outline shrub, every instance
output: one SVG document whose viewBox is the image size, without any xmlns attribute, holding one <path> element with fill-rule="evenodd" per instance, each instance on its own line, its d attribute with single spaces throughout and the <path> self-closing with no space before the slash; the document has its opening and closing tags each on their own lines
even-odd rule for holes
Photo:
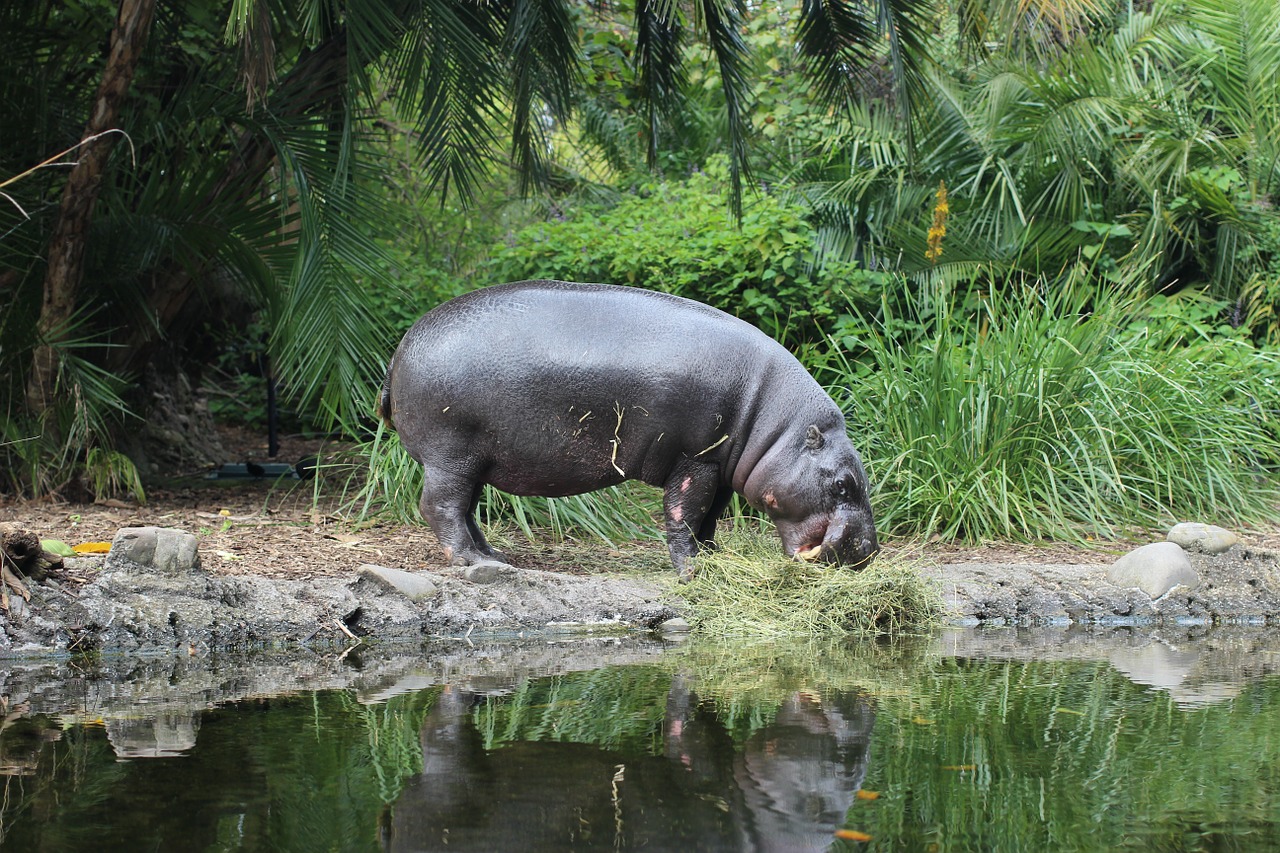
<svg viewBox="0 0 1280 853">
<path fill-rule="evenodd" d="M 1115 536 L 1132 527 L 1152 527 L 1191 517 L 1227 524 L 1272 520 L 1279 495 L 1273 476 L 1279 463 L 1275 427 L 1280 411 L 1280 366 L 1275 353 L 1256 349 L 1245 337 L 1189 324 L 1161 303 L 1130 303 L 1068 286 L 1055 293 L 1042 286 L 984 297 L 973 314 L 957 313 L 944 296 L 908 299 L 905 319 L 886 307 L 872 331 L 856 340 L 869 363 L 857 368 L 847 352 L 823 377 L 851 387 L 852 422 L 866 431 L 860 440 L 872 474 L 879 527 L 892 533 L 966 540 Z M 911 335 L 892 335 L 889 330 L 916 329 Z"/>
<path fill-rule="evenodd" d="M 785 344 L 796 349 L 821 340 L 845 304 L 869 305 L 881 279 L 851 263 L 835 262 L 817 267 L 812 248 L 812 231 L 802 209 L 762 192 L 747 202 L 740 225 L 734 222 L 725 199 L 722 179 L 714 167 L 707 173 L 696 173 L 684 182 L 651 185 L 604 211 L 582 211 L 560 221 L 540 223 L 520 230 L 494 257 L 495 281 L 546 278 L 632 285 L 668 292 L 703 302 L 747 320 Z"/>
</svg>

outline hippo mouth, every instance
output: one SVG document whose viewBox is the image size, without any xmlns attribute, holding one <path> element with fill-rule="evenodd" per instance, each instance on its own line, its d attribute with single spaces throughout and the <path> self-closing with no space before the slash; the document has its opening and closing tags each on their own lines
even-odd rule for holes
<svg viewBox="0 0 1280 853">
<path fill-rule="evenodd" d="M 832 563 L 845 563 L 856 569 L 863 568 L 870 563 L 877 549 L 874 539 L 859 537 L 842 518 L 823 517 L 789 530 L 784 537 L 785 551 L 798 561 L 807 562 L 822 561 Z"/>
<path fill-rule="evenodd" d="M 818 518 L 801 525 L 797 525 L 787 530 L 781 530 L 784 541 L 784 549 L 789 555 L 800 561 L 811 562 L 823 558 L 824 549 L 830 553 L 832 549 L 826 546 L 827 535 L 830 525 L 829 518 Z"/>
</svg>

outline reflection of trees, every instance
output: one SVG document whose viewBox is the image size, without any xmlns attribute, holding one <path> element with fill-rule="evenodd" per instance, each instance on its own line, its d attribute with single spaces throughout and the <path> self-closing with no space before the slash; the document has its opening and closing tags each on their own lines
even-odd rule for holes
<svg viewBox="0 0 1280 853">
<path fill-rule="evenodd" d="M 418 734 L 438 692 L 432 689 L 396 696 L 374 707 L 361 706 L 346 690 L 255 700 L 184 716 L 171 708 L 149 718 L 139 713 L 62 729 L 41 716 L 22 719 L 0 732 L 0 756 L 31 756 L 22 761 L 34 765 L 34 775 L 8 778 L 0 808 L 0 838 L 5 849 L 63 851 L 210 850 L 376 850 L 379 816 L 398 794 L 403 776 L 422 769 Z M 179 740 L 186 749 L 184 756 L 119 759 L 120 755 L 156 754 Z"/>
<path fill-rule="evenodd" d="M 751 718 L 745 735 L 732 729 L 717 702 L 699 699 L 686 675 L 667 676 L 658 668 L 632 667 L 528 681 L 508 696 L 483 696 L 460 690 L 445 691 L 423 727 L 424 773 L 408 785 L 395 808 L 388 848 L 469 850 L 595 848 L 790 850 L 827 849 L 863 778 L 874 711 L 864 694 L 830 691 L 795 691 L 773 702 L 729 708 L 736 719 Z"/>
</svg>

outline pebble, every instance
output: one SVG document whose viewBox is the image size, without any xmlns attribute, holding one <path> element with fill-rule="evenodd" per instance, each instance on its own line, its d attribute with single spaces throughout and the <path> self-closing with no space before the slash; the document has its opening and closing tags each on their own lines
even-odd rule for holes
<svg viewBox="0 0 1280 853">
<path fill-rule="evenodd" d="M 150 526 L 121 528 L 115 536 L 105 562 L 105 568 L 110 571 L 135 567 L 158 574 L 169 575 L 184 575 L 201 571 L 197 537 L 180 530 Z"/>
<path fill-rule="evenodd" d="M 1184 522 L 1176 525 L 1168 532 L 1167 539 L 1189 551 L 1197 551 L 1207 554 L 1216 554 L 1224 552 L 1239 542 L 1239 538 L 1235 533 L 1218 526 L 1195 522 Z"/>
<path fill-rule="evenodd" d="M 497 581 L 502 570 L 508 567 L 507 564 L 494 561 L 484 561 L 466 568 L 463 574 L 464 579 L 470 582 L 478 584 L 490 584 Z"/>
<path fill-rule="evenodd" d="M 373 564 L 363 564 L 357 568 L 357 575 L 369 579 L 390 590 L 398 592 L 413 602 L 419 602 L 434 597 L 438 589 L 435 583 L 427 576 L 389 568 Z"/>
</svg>

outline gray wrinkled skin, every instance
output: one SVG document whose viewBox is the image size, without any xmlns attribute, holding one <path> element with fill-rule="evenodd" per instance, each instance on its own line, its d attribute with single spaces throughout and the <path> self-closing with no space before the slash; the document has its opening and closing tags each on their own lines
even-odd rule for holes
<svg viewBox="0 0 1280 853">
<path fill-rule="evenodd" d="M 610 285 L 533 281 L 483 288 L 443 304 L 423 316 L 405 336 L 389 365 L 378 410 L 425 472 L 421 509 L 453 565 L 504 559 L 488 545 L 473 517 L 483 483 L 516 495 L 568 496 L 636 479 L 664 489 L 665 526 L 672 562 L 683 578 L 690 577 L 689 558 L 712 543 L 716 524 L 735 490 L 776 523 L 786 554 L 862 566 L 878 549 L 862 461 L 848 438 L 840 409 L 786 349 L 749 324 L 710 307 L 667 294 Z"/>
</svg>

